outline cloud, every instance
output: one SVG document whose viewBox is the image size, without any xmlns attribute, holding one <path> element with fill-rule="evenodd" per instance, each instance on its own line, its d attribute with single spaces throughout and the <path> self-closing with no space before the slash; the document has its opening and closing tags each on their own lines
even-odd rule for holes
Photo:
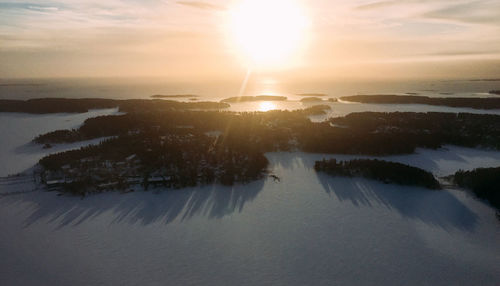
<svg viewBox="0 0 500 286">
<path fill-rule="evenodd" d="M 496 56 L 500 55 L 500 51 L 489 50 L 487 51 L 461 50 L 454 51 L 452 50 L 443 50 L 445 51 L 441 51 L 427 54 L 425 55 L 432 56 L 445 56 L 443 57 L 449 56 L 453 57 L 460 56 Z"/>
<path fill-rule="evenodd" d="M 361 5 L 356 7 L 355 9 L 360 10 L 372 10 L 392 6 L 397 4 L 397 2 L 393 1 L 382 1 L 378 2 L 374 2 L 366 4 Z"/>
<path fill-rule="evenodd" d="M 456 56 L 467 55 L 465 56 L 472 55 L 480 55 L 489 54 L 493 53 L 491 51 L 487 52 L 487 51 L 482 52 L 478 51 L 440 51 L 442 52 L 438 52 L 430 54 L 430 55 L 445 56 Z"/>
<path fill-rule="evenodd" d="M 23 75 L 26 71 L 50 69 L 54 75 L 62 74 L 83 75 L 95 73 L 108 74 L 125 71 L 140 74 L 159 74 L 183 70 L 187 74 L 190 68 L 198 70 L 197 63 L 204 63 L 205 71 L 213 72 L 221 61 L 232 67 L 241 64 L 235 60 L 236 51 L 225 33 L 224 12 L 231 0 L 0 0 L 0 69 L 7 73 Z M 418 62 L 425 60 L 433 61 L 482 60 L 500 58 L 500 0 L 494 0 L 310 0 L 307 6 L 307 13 L 312 22 L 309 43 L 303 63 L 331 68 L 344 64 L 397 61 Z"/>
<path fill-rule="evenodd" d="M 499 15 L 500 7 L 500 1 L 494 0 L 407 0 L 400 0 L 398 1 L 390 0 L 378 1 L 360 5 L 353 9 L 360 11 L 375 11 L 383 9 L 396 9 L 402 13 L 408 15 L 414 14 L 415 18 L 434 20 L 440 20 L 458 22 L 472 24 L 488 24 L 497 26 L 500 25 L 500 19 Z M 383 15 L 386 18 L 391 15 Z"/>
<path fill-rule="evenodd" d="M 211 3 L 198 1 L 178 1 L 175 3 L 182 5 L 194 8 L 205 10 L 211 10 L 220 11 L 225 10 L 225 8 L 221 6 L 215 5 Z"/>
<path fill-rule="evenodd" d="M 452 5 L 425 13 L 422 17 L 433 19 L 448 20 L 474 24 L 488 24 L 498 26 L 500 26 L 500 19 L 499 15 L 500 7 L 500 2 L 496 1 L 471 1 L 473 2 L 464 3 L 456 5 Z"/>
<path fill-rule="evenodd" d="M 41 4 L 29 2 L 0 2 L 0 10 L 23 10 L 43 12 L 57 11 L 61 9 L 63 7 L 54 5 L 51 3 Z"/>
</svg>

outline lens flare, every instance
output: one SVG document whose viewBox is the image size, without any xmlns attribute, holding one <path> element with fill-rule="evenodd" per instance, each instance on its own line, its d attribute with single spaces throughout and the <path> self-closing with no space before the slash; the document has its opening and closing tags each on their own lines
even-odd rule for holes
<svg viewBox="0 0 500 286">
<path fill-rule="evenodd" d="M 303 47 L 305 39 L 305 33 L 308 23 L 302 8 L 297 1 L 290 0 L 244 0 L 230 10 L 230 27 L 231 33 L 244 58 L 248 64 L 254 67 L 268 68 L 279 67 L 292 63 L 294 58 Z"/>
</svg>

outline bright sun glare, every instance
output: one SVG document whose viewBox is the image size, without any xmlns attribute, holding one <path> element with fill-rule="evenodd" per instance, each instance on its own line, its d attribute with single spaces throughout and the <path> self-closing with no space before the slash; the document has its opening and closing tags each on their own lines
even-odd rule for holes
<svg viewBox="0 0 500 286">
<path fill-rule="evenodd" d="M 260 103 L 259 102 L 259 106 L 258 110 L 262 112 L 266 112 L 268 111 L 275 110 L 277 108 L 275 104 L 273 102 L 265 101 Z"/>
<path fill-rule="evenodd" d="M 244 55 L 245 60 L 254 67 L 269 68 L 281 67 L 291 62 L 303 45 L 307 21 L 302 8 L 296 0 L 243 0 L 230 10 L 230 28 L 233 36 Z"/>
</svg>

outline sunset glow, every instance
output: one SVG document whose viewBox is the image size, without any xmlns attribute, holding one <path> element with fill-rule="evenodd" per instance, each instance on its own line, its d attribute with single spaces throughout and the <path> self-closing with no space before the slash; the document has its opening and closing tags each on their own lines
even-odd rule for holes
<svg viewBox="0 0 500 286">
<path fill-rule="evenodd" d="M 266 101 L 259 103 L 259 107 L 258 110 L 262 112 L 265 112 L 277 109 L 276 105 L 272 102 Z"/>
<path fill-rule="evenodd" d="M 312 0 L 278 0 L 148 1 L 117 0 L 109 1 L 87 0 L 50 0 L 28 1 L 0 0 L 0 76 L 5 78 L 44 77 L 165 77 L 183 81 L 225 79 L 241 81 L 248 70 L 281 73 L 270 75 L 278 79 L 297 78 L 312 80 L 321 79 L 354 78 L 374 79 L 385 78 L 500 78 L 500 21 L 498 16 L 500 2 L 491 0 L 429 1 L 389 1 L 349 0 L 328 1 Z"/>
<path fill-rule="evenodd" d="M 304 43 L 307 24 L 307 20 L 300 5 L 296 1 L 274 0 L 269 1 L 259 0 L 245 0 L 231 9 L 230 14 L 231 19 L 229 28 L 245 61 L 250 65 L 263 68 L 280 68 L 294 60 Z"/>
<path fill-rule="evenodd" d="M 287 285 L 500 285 L 500 0 L 15 0 L 0 0 L 0 235 L 0 286 L 85 285 Z"/>
</svg>

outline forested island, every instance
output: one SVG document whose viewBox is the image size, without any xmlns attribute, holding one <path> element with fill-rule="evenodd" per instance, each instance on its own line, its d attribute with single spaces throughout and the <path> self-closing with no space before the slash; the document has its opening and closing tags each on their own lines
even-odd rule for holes
<svg viewBox="0 0 500 286">
<path fill-rule="evenodd" d="M 265 173 L 268 162 L 260 149 L 248 144 L 240 144 L 237 137 L 227 137 L 222 141 L 204 134 L 193 134 L 185 129 L 167 130 L 159 128 L 152 128 L 142 132 L 122 136 L 104 141 L 99 144 L 48 156 L 40 160 L 40 165 L 44 168 L 40 173 L 41 181 L 46 183 L 50 187 L 60 187 L 63 191 L 78 195 L 113 190 L 127 190 L 134 186 L 139 185 L 146 189 L 151 185 L 178 188 L 215 183 L 226 185 L 231 185 L 237 182 L 244 183 L 261 178 Z"/>
<path fill-rule="evenodd" d="M 115 108 L 119 106 L 118 101 L 110 99 L 76 99 L 54 98 L 39 98 L 41 99 L 17 100 L 0 100 L 0 112 L 16 112 L 37 114 L 58 113 L 82 113 L 87 112 L 91 109 L 96 109 Z"/>
<path fill-rule="evenodd" d="M 266 101 L 286 101 L 288 97 L 282 96 L 277 96 L 261 95 L 259 96 L 248 96 L 232 97 L 225 99 L 221 100 L 222 103 L 234 103 L 245 102 Z"/>
<path fill-rule="evenodd" d="M 424 96 L 402 95 L 356 95 L 352 96 L 347 96 L 339 98 L 344 101 L 353 102 L 373 104 L 421 104 L 441 106 L 481 109 L 500 109 L 500 98 L 472 98 L 450 97 L 445 97 L 437 98 Z"/>
<path fill-rule="evenodd" d="M 470 147 L 482 147 L 500 149 L 500 116 L 494 115 L 439 113 L 355 113 L 318 123 L 310 121 L 309 116 L 324 113 L 330 106 L 320 105 L 303 110 L 235 113 L 218 111 L 200 111 L 173 108 L 161 109 L 138 105 L 125 114 L 104 116 L 88 119 L 76 130 L 59 130 L 38 136 L 33 141 L 40 144 L 66 143 L 105 137 L 113 137 L 99 145 L 47 156 L 40 161 L 45 182 L 53 182 L 69 186 L 71 191 L 78 193 L 95 191 L 98 186 L 129 186 L 123 182 L 141 183 L 146 186 L 151 182 L 177 187 L 214 182 L 228 184 L 253 180 L 265 173 L 266 166 L 264 152 L 296 150 L 319 153 L 382 155 L 413 153 L 417 147 L 438 148 L 446 144 Z M 93 176 L 100 173 L 106 174 L 102 178 Z"/>
<path fill-rule="evenodd" d="M 481 168 L 470 171 L 459 171 L 455 173 L 452 177 L 453 182 L 462 187 L 469 189 L 478 197 L 485 200 L 489 201 L 491 205 L 495 207 L 500 211 L 500 167 L 496 168 Z"/>
<path fill-rule="evenodd" d="M 328 95 L 321 93 L 303 93 L 301 94 L 297 94 L 298 96 L 307 97 L 324 97 Z"/>
<path fill-rule="evenodd" d="M 196 95 L 185 94 L 173 95 L 165 95 L 155 94 L 157 95 L 152 95 L 151 98 L 159 99 L 172 98 L 196 98 L 200 96 Z"/>
<path fill-rule="evenodd" d="M 301 150 L 309 152 L 377 155 L 406 154 L 412 153 L 419 147 L 436 149 L 448 144 L 469 147 L 478 147 L 500 149 L 500 116 L 494 115 L 459 113 L 381 113 L 373 112 L 353 113 L 343 117 L 330 119 L 323 122 L 311 122 L 308 116 L 322 113 L 330 107 L 325 104 L 302 110 L 240 113 L 209 111 L 176 110 L 133 112 L 121 115 L 103 116 L 87 119 L 80 128 L 73 130 L 59 130 L 38 136 L 34 141 L 41 144 L 66 143 L 102 137 L 123 135 L 132 132 L 138 132 L 156 126 L 167 128 L 181 128 L 195 130 L 192 132 L 208 132 L 212 131 L 231 132 L 243 127 L 248 130 L 247 136 L 257 136 L 261 142 L 266 142 L 274 137 L 283 137 L 278 143 L 282 146 L 296 146 Z"/>
<path fill-rule="evenodd" d="M 299 101 L 302 102 L 319 102 L 323 101 L 323 99 L 318 97 L 305 97 L 307 98 L 303 98 Z"/>
<path fill-rule="evenodd" d="M 272 144 L 277 143 L 283 148 L 289 149 L 287 140 L 292 140 L 296 137 L 291 134 L 292 130 L 298 131 L 301 126 L 307 126 L 310 121 L 307 116 L 324 114 L 326 110 L 331 108 L 327 105 L 317 105 L 306 109 L 294 111 L 278 111 L 241 113 L 209 111 L 175 110 L 153 111 L 149 110 L 141 112 L 137 111 L 119 115 L 99 116 L 85 120 L 83 125 L 77 129 L 67 130 L 58 130 L 37 136 L 33 141 L 39 144 L 46 144 L 69 143 L 103 137 L 126 135 L 133 133 L 139 133 L 152 128 L 162 129 L 167 134 L 178 129 L 187 130 L 192 134 L 217 131 L 224 132 L 228 135 L 236 134 L 257 137 L 260 145 L 266 143 Z M 276 140 L 282 135 L 283 140 Z M 240 134 L 243 129 L 246 133 Z"/>
<path fill-rule="evenodd" d="M 54 186 L 73 194 L 84 194 L 108 190 L 125 190 L 136 185 L 141 185 L 146 188 L 150 185 L 159 185 L 177 188 L 213 183 L 231 185 L 238 182 L 243 183 L 261 178 L 266 173 L 267 161 L 263 152 L 281 150 L 289 150 L 294 143 L 290 142 L 290 129 L 279 125 L 283 122 L 291 125 L 307 119 L 307 116 L 324 112 L 330 106 L 316 106 L 309 109 L 291 112 L 251 113 L 207 112 L 182 110 L 132 112 L 123 115 L 105 116 L 87 119 L 78 130 L 60 130 L 42 135 L 34 139 L 35 143 L 48 144 L 74 142 L 107 136 L 114 136 L 97 145 L 47 156 L 40 160 L 40 178 L 50 187 Z"/>
<path fill-rule="evenodd" d="M 0 100 L 0 112 L 14 112 L 38 114 L 59 113 L 85 113 L 92 109 L 118 108 L 123 112 L 132 112 L 140 110 L 148 110 L 189 109 L 200 110 L 207 109 L 222 109 L 230 107 L 228 103 L 208 102 L 190 102 L 190 103 L 157 99 L 153 100 L 132 99 L 130 100 L 120 100 L 92 98 L 77 99 L 57 98 L 42 98 L 40 99 L 18 100 Z"/>
<path fill-rule="evenodd" d="M 385 183 L 389 183 L 412 186 L 417 186 L 432 189 L 439 189 L 441 188 L 439 183 L 431 173 L 419 168 L 399 163 L 380 160 L 360 159 L 348 161 L 338 161 L 335 159 L 316 161 L 314 167 L 317 172 L 323 172 L 333 176 L 360 177 L 381 181 Z"/>
<path fill-rule="evenodd" d="M 104 108 L 117 108 L 125 114 L 102 116 L 88 119 L 78 129 L 53 131 L 36 137 L 33 141 L 48 148 L 53 144 L 77 142 L 92 139 L 110 137 L 101 144 L 63 153 L 50 155 L 40 160 L 41 174 L 44 182 L 63 186 L 73 193 L 84 193 L 106 188 L 126 188 L 132 183 L 146 186 L 154 182 L 176 187 L 215 182 L 226 184 L 251 181 L 262 176 L 267 168 L 264 152 L 296 150 L 318 153 L 381 155 L 412 153 L 418 148 L 439 148 L 446 144 L 473 147 L 500 149 L 500 116 L 462 113 L 354 113 L 338 118 L 331 118 L 323 122 L 312 122 L 308 116 L 323 114 L 332 107 L 325 105 L 317 105 L 307 109 L 292 111 L 246 112 L 241 113 L 218 111 L 230 105 L 223 102 L 205 102 L 189 103 L 165 100 L 58 99 L 49 98 L 25 100 L 0 100 L 0 111 L 40 113 L 67 112 L 86 112 L 91 109 Z M 270 100 L 267 96 L 246 98 L 246 100 Z"/>
<path fill-rule="evenodd" d="M 491 94 L 500 95 L 500 90 L 492 90 L 488 92 Z"/>
<path fill-rule="evenodd" d="M 413 153 L 416 148 L 426 148 L 437 149 L 447 144 L 474 148 L 478 147 L 496 149 L 500 149 L 500 116 L 494 115 L 459 113 L 437 113 L 433 112 L 427 113 L 397 112 L 393 113 L 364 112 L 350 114 L 344 117 L 330 119 L 326 122 L 311 124 L 306 128 L 301 129 L 299 140 L 302 150 L 309 152 L 354 154 L 380 155 L 403 154 Z"/>
</svg>

